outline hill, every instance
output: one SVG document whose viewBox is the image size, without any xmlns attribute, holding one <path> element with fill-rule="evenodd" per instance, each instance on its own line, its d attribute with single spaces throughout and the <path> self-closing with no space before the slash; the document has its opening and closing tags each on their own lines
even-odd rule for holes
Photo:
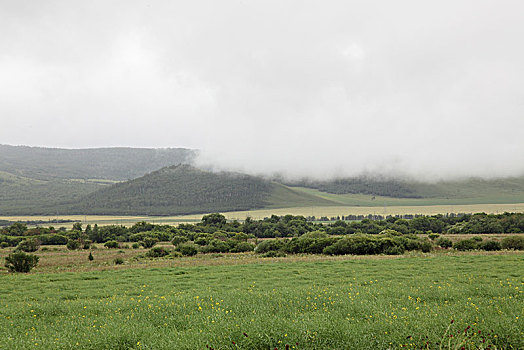
<svg viewBox="0 0 524 350">
<path fill-rule="evenodd" d="M 74 149 L 48 148 L 0 145 L 0 171 L 23 177 L 41 180 L 60 179 L 101 179 L 119 181 L 133 179 L 164 167 L 184 163 L 189 163 L 196 156 L 196 151 L 182 148 L 151 149 L 147 148 L 108 148 Z"/>
<path fill-rule="evenodd" d="M 459 181 L 428 183 L 410 180 L 368 176 L 322 181 L 305 180 L 292 182 L 280 180 L 270 180 L 238 173 L 214 173 L 179 164 L 190 162 L 195 158 L 196 151 L 184 149 L 163 149 L 111 148 L 75 150 L 6 146 L 0 145 L 0 215 L 78 214 L 139 215 L 169 215 L 294 207 L 361 206 L 377 207 L 394 206 L 524 203 L 524 177 L 484 180 L 475 178 Z"/>
<path fill-rule="evenodd" d="M 363 195 L 411 199 L 428 199 L 433 198 L 450 199 L 461 199 L 485 197 L 509 197 L 520 196 L 524 195 L 524 176 L 520 177 L 489 179 L 474 178 L 452 181 L 442 181 L 431 183 L 412 180 L 367 176 L 346 178 L 325 181 L 302 180 L 293 182 L 285 182 L 288 186 L 313 189 L 326 193 L 338 195 L 359 194 Z"/>
<path fill-rule="evenodd" d="M 61 206 L 59 211 L 74 214 L 100 214 L 123 215 L 147 214 L 152 215 L 166 215 L 213 212 L 218 211 L 246 210 L 254 208 L 261 208 L 266 205 L 275 185 L 268 181 L 252 176 L 234 173 L 215 173 L 203 171 L 187 165 L 179 165 L 164 168 L 136 179 L 114 185 L 97 191 L 81 198 L 77 203 Z"/>
<path fill-rule="evenodd" d="M 83 196 L 108 186 L 116 182 L 135 178 L 163 167 L 191 161 L 195 157 L 196 151 L 181 148 L 165 149 L 117 148 L 79 149 L 64 149 L 0 145 L 0 215 L 25 215 L 45 212 L 51 214 L 57 214 L 58 206 L 65 203 L 76 202 Z"/>
</svg>

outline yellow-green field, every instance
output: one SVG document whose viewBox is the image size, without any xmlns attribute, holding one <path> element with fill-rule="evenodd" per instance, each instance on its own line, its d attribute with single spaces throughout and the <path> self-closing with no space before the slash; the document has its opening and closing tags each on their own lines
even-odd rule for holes
<svg viewBox="0 0 524 350">
<path fill-rule="evenodd" d="M 452 213 L 475 213 L 480 212 L 491 213 L 516 212 L 524 212 L 524 203 L 515 203 L 511 204 L 484 204 L 450 205 L 412 206 L 384 206 L 380 207 L 346 206 L 297 207 L 243 211 L 227 212 L 222 213 L 229 219 L 243 220 L 249 216 L 256 220 L 273 215 L 288 215 L 286 214 L 321 217 L 325 216 L 329 217 L 347 215 L 364 215 L 373 214 L 382 215 L 417 214 L 430 215 Z M 145 221 L 160 224 L 175 224 L 199 221 L 204 214 L 194 214 L 190 215 L 170 216 L 119 216 L 85 215 L 41 216 L 0 216 L 0 220 L 18 221 L 35 220 L 42 220 L 46 221 L 56 219 L 71 220 L 88 224 L 109 225 L 115 224 L 122 225 L 131 225 L 139 221 Z M 55 226 L 71 227 L 73 223 L 64 223 L 51 225 Z"/>
</svg>

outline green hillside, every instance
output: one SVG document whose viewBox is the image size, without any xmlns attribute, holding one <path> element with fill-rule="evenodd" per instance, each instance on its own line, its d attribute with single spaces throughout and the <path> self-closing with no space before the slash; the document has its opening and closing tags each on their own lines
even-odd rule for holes
<svg viewBox="0 0 524 350">
<path fill-rule="evenodd" d="M 263 179 L 246 175 L 233 173 L 215 173 L 203 171 L 187 165 L 179 165 L 161 169 L 142 177 L 129 181 L 113 185 L 83 197 L 79 202 L 58 207 L 61 212 L 72 214 L 100 214 L 123 215 L 145 214 L 152 215 L 167 215 L 242 210 L 265 207 L 275 185 Z"/>
<path fill-rule="evenodd" d="M 79 201 L 81 197 L 101 189 L 116 182 L 135 178 L 163 167 L 191 161 L 195 157 L 196 151 L 181 148 L 169 149 L 109 148 L 87 149 L 66 149 L 0 145 L 0 215 L 23 215 L 45 213 L 56 214 L 61 204 Z"/>
<path fill-rule="evenodd" d="M 304 180 L 285 183 L 290 186 L 297 187 L 315 189 L 321 192 L 339 195 L 357 194 L 395 198 L 424 199 L 432 198 L 453 199 L 482 198 L 491 197 L 509 197 L 522 196 L 524 193 L 524 176 L 520 177 L 492 179 L 469 178 L 469 179 L 453 181 L 441 181 L 433 183 L 412 180 L 390 179 L 382 177 L 363 176 L 361 177 L 338 179 L 327 181 L 320 181 Z"/>
</svg>

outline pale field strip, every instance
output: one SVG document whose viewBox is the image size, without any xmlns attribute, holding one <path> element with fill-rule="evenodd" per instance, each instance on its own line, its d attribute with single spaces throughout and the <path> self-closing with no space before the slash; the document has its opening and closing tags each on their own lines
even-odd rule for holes
<svg viewBox="0 0 524 350">
<path fill-rule="evenodd" d="M 254 219 L 261 219 L 275 215 L 279 216 L 288 214 L 320 217 L 324 216 L 329 217 L 352 215 L 391 215 L 414 214 L 431 215 L 451 213 L 475 213 L 484 212 L 490 214 L 509 212 L 524 213 L 524 203 L 514 203 L 510 204 L 485 204 L 451 205 L 411 206 L 388 206 L 384 207 L 342 206 L 308 207 L 297 207 L 228 212 L 223 212 L 227 219 L 234 220 L 243 220 L 249 216 Z M 190 215 L 168 216 L 120 216 L 86 215 L 40 216 L 0 216 L 0 220 L 19 221 L 29 221 L 38 220 L 47 221 L 55 219 L 71 220 L 88 224 L 109 225 L 124 225 L 129 226 L 140 221 L 145 221 L 160 224 L 168 224 L 191 223 L 200 220 L 204 214 L 194 214 Z M 57 227 L 71 227 L 73 223 L 51 223 L 50 225 Z"/>
</svg>

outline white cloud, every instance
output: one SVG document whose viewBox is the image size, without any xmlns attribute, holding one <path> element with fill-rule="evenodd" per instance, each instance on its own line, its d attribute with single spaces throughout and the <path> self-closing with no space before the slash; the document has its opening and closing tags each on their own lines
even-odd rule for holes
<svg viewBox="0 0 524 350">
<path fill-rule="evenodd" d="M 475 175 L 486 176 L 518 175 L 524 173 L 524 47 L 519 43 L 524 34 L 523 5 L 517 1 L 462 1 L 430 3 L 417 1 L 320 2 L 298 1 L 197 1 L 183 4 L 169 1 L 136 1 L 92 2 L 72 1 L 15 3 L 9 2 L 0 4 L 0 40 L 0 93 L 1 143 L 75 147 L 117 146 L 190 147 L 203 149 L 202 163 L 256 173 L 284 173 L 293 176 L 352 175 L 367 171 L 437 178 Z"/>
</svg>

